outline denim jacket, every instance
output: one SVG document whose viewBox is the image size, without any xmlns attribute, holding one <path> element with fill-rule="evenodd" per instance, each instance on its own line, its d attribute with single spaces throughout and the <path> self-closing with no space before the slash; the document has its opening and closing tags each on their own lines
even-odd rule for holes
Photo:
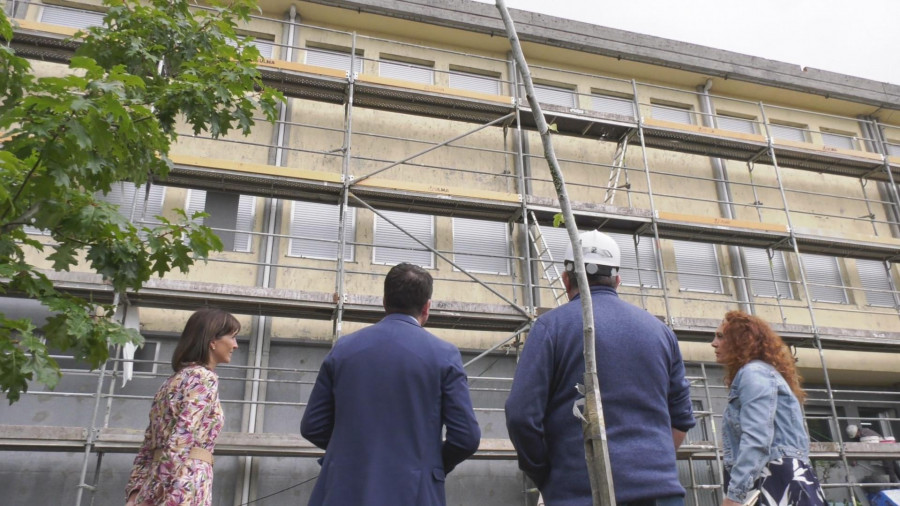
<svg viewBox="0 0 900 506">
<path fill-rule="evenodd" d="M 772 365 L 755 359 L 743 366 L 734 377 L 728 396 L 728 403 L 723 416 L 723 432 L 724 464 L 731 474 L 726 497 L 742 504 L 763 469 L 770 461 L 785 457 L 795 458 L 809 463 L 809 438 L 804 425 L 800 404 L 779 372 Z"/>
</svg>

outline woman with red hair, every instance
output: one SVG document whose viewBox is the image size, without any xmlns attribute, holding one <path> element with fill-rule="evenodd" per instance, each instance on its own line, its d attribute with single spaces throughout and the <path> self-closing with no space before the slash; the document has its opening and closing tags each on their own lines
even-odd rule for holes
<svg viewBox="0 0 900 506">
<path fill-rule="evenodd" d="M 723 416 L 723 438 L 725 473 L 725 496 L 723 506 L 758 503 L 768 506 L 824 506 L 826 499 L 809 460 L 809 437 L 805 429 L 801 406 L 805 397 L 795 365 L 795 361 L 779 336 L 762 319 L 739 311 L 729 311 L 717 330 L 712 345 L 715 350 L 716 360 L 725 367 L 725 384 L 729 388 L 728 403 Z"/>
</svg>

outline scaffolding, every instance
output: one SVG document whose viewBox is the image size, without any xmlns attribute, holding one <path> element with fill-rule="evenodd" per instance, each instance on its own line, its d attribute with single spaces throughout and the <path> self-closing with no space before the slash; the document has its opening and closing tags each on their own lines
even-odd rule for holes
<svg viewBox="0 0 900 506">
<path fill-rule="evenodd" d="M 168 178 L 153 185 L 257 198 L 258 226 L 248 229 L 213 227 L 221 234 L 246 235 L 255 259 L 222 253 L 198 277 L 155 279 L 120 302 L 125 307 L 172 311 L 212 304 L 250 319 L 245 365 L 223 366 L 223 404 L 242 421 L 238 430 L 223 433 L 217 444 L 216 457 L 235 457 L 235 504 L 250 504 L 279 487 L 262 485 L 253 459 L 276 457 L 320 458 L 322 452 L 295 434 L 266 432 L 268 419 L 302 410 L 317 368 L 280 366 L 272 346 L 284 346 L 274 334 L 297 320 L 327 323 L 331 340 L 382 316 L 378 277 L 354 258 L 361 249 L 415 251 L 448 268 L 433 272 L 437 286 L 428 326 L 467 335 L 482 332 L 481 345 L 463 351 L 480 421 L 500 416 L 520 343 L 538 313 L 563 302 L 551 225 L 559 209 L 539 156 L 531 153 L 535 123 L 510 61 L 259 16 L 255 21 L 278 27 L 284 43 L 273 43 L 280 57 L 259 62 L 264 81 L 289 97 L 272 129 L 249 139 L 210 139 L 184 132 L 171 157 L 175 165 Z M 847 502 L 875 484 L 859 480 L 850 461 L 872 461 L 900 456 L 900 444 L 867 445 L 844 442 L 840 427 L 861 418 L 840 408 L 878 398 L 881 405 L 900 405 L 898 390 L 846 390 L 832 385 L 824 349 L 900 352 L 900 332 L 833 324 L 859 314 L 890 330 L 900 315 L 900 295 L 892 277 L 900 250 L 900 200 L 895 179 L 900 173 L 900 127 L 883 124 L 871 117 L 850 118 L 709 94 L 709 88 L 693 91 L 536 65 L 531 71 L 560 80 L 590 81 L 594 88 L 616 90 L 624 108 L 588 107 L 599 95 L 570 92 L 572 104 L 541 103 L 559 138 L 603 147 L 610 161 L 563 148 L 559 161 L 577 177 L 568 177 L 578 227 L 620 233 L 634 249 L 636 283 L 625 283 L 619 294 L 665 320 L 682 342 L 709 342 L 720 319 L 698 315 L 690 308 L 703 303 L 705 316 L 740 307 L 765 316 L 790 345 L 816 351 L 823 388 L 810 390 L 809 427 L 829 426 L 829 440 L 813 442 L 812 458 L 831 472 L 827 485 L 831 497 Z M 145 405 L 152 395 L 118 386 L 125 360 L 120 350 L 97 372 L 66 368 L 66 377 L 96 379 L 93 391 L 30 391 L 23 398 L 69 398 L 93 404 L 90 419 L 80 425 L 0 424 L 0 450 L 82 453 L 76 506 L 93 502 L 107 456 L 138 451 L 143 431 L 111 422 L 117 412 Z M 701 363 L 688 363 L 699 423 L 679 452 L 680 471 L 693 506 L 721 502 L 722 459 L 717 428 L 726 397 L 719 368 Z M 497 94 L 386 77 L 376 71 L 381 61 L 358 54 L 359 47 L 378 47 L 384 53 L 412 53 L 467 63 L 464 68 L 506 68 L 509 79 L 496 78 Z M 398 211 L 502 226 L 508 235 L 505 253 L 462 252 L 435 241 L 433 217 L 431 241 L 397 221 Z M 67 63 L 76 45 L 72 29 L 35 21 L 38 4 L 14 2 L 10 10 L 19 17 L 11 45 L 22 56 L 47 62 Z M 880 264 L 887 276 L 884 287 L 856 287 L 808 278 L 810 254 Z M 325 203 L 336 207 L 337 233 L 329 240 L 285 225 L 298 203 Z M 676 242 L 727 249 L 732 275 L 674 261 L 668 244 Z M 113 303 L 114 292 L 94 274 L 48 273 L 62 290 Z M 407 118 L 425 118 L 452 134 L 442 137 L 381 131 L 373 118 L 377 112 L 400 124 Z M 306 54 L 317 51 L 312 34 L 348 50 L 344 69 L 309 64 Z M 378 226 L 393 227 L 406 245 L 401 247 L 351 233 L 363 212 Z M 516 458 L 508 439 L 484 439 L 475 459 L 513 462 Z M 847 135 L 769 119 L 800 115 L 861 132 Z M 132 361 L 144 369 L 135 376 L 151 386 L 166 376 L 157 356 Z M 335 250 L 331 261 L 290 251 L 294 243 L 326 244 Z M 843 292 L 845 300 L 878 295 L 883 305 L 836 303 L 816 296 L 831 289 Z M 678 172 L 659 160 L 671 152 L 693 161 L 698 170 Z M 866 210 L 858 216 L 807 203 L 809 196 Z M 235 283 L 221 283 L 216 267 L 252 272 Z M 748 247 L 765 252 L 764 271 L 751 271 Z M 707 292 L 681 286 L 686 275 L 713 283 Z M 131 219 L 143 224 L 147 202 L 132 199 Z M 493 273 L 459 260 L 466 255 L 491 261 Z M 311 338 L 296 341 L 324 353 L 328 344 Z M 433 69 L 435 82 L 448 83 L 452 72 Z M 844 193 L 848 179 L 859 181 L 859 195 Z M 236 159 L 196 154 L 230 151 L 242 154 Z M 466 294 L 446 300 L 440 296 L 464 285 Z M 764 283 L 774 286 L 774 297 L 755 294 Z M 391 64 L 416 69 L 409 57 Z M 794 271 L 794 279 L 778 276 L 778 268 Z M 681 103 L 700 104 L 699 112 L 676 106 Z M 171 332 L 159 331 L 149 336 L 171 340 Z M 900 420 L 890 415 L 877 418 L 888 425 Z M 831 225 L 826 229 L 808 226 L 818 220 Z M 298 118 L 301 106 L 317 113 Z M 484 159 L 469 166 L 458 161 Z"/>
</svg>

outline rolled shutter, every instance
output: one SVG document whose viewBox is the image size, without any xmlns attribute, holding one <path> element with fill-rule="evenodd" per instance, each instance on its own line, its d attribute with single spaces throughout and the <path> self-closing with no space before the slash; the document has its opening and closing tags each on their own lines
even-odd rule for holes
<svg viewBox="0 0 900 506">
<path fill-rule="evenodd" d="M 770 123 L 768 127 L 770 133 L 774 139 L 802 142 L 807 142 L 805 130 L 795 127 Z"/>
<path fill-rule="evenodd" d="M 416 64 L 386 60 L 380 60 L 379 73 L 380 76 L 424 84 L 433 84 L 434 78 L 434 72 L 433 68 Z"/>
<path fill-rule="evenodd" d="M 509 249 L 506 223 L 502 222 L 460 218 L 453 218 L 453 242 L 454 260 L 459 266 L 468 271 L 481 273 L 505 275 L 509 274 Z"/>
<path fill-rule="evenodd" d="M 892 290 L 891 283 L 888 272 L 880 261 L 856 259 L 856 262 L 861 284 L 865 292 L 867 304 L 871 306 L 886 307 L 895 307 L 896 303 Z"/>
<path fill-rule="evenodd" d="M 608 233 L 616 242 L 620 249 L 621 258 L 620 275 L 622 284 L 628 286 L 640 286 L 658 289 L 659 285 L 656 250 L 653 246 L 653 239 L 646 237 L 641 237 L 636 247 L 632 236 L 627 234 Z"/>
<path fill-rule="evenodd" d="M 716 118 L 717 127 L 724 130 L 753 134 L 757 133 L 757 129 L 754 120 L 742 118 L 719 115 Z"/>
<path fill-rule="evenodd" d="M 306 64 L 346 71 L 350 68 L 350 51 L 345 52 L 316 48 L 306 48 Z M 361 73 L 363 58 L 359 56 L 354 59 L 354 72 L 357 74 Z"/>
<path fill-rule="evenodd" d="M 42 6 L 40 21 L 45 23 L 82 29 L 95 26 L 102 26 L 104 14 L 97 12 L 58 7 L 49 5 Z"/>
<path fill-rule="evenodd" d="M 534 86 L 535 96 L 538 102 L 572 108 L 576 106 L 576 102 L 575 93 L 570 89 L 548 85 L 536 84 Z M 522 98 L 526 96 L 524 89 L 521 94 Z"/>
<path fill-rule="evenodd" d="M 634 104 L 632 100 L 616 97 L 598 94 L 592 94 L 592 110 L 600 112 L 614 114 L 624 116 L 630 118 L 634 118 Z"/>
<path fill-rule="evenodd" d="M 827 132 L 820 132 L 825 146 L 842 149 L 846 149 L 851 150 L 856 149 L 855 142 L 853 136 L 846 135 Z"/>
<path fill-rule="evenodd" d="M 837 258 L 819 255 L 801 254 L 801 256 L 807 279 L 808 287 L 813 301 L 846 304 L 847 300 L 843 282 L 838 263 Z"/>
<path fill-rule="evenodd" d="M 754 297 L 769 297 L 792 298 L 791 288 L 789 283 L 783 253 L 779 251 L 775 251 L 770 263 L 767 251 L 762 249 L 754 248 L 744 248 L 743 251 L 748 271 L 746 275 L 750 278 L 751 290 Z"/>
<path fill-rule="evenodd" d="M 675 252 L 679 283 L 682 290 L 712 293 L 724 293 L 720 273 L 715 247 L 713 244 L 682 241 L 673 241 Z"/>
<path fill-rule="evenodd" d="M 684 107 L 679 107 L 656 104 L 652 104 L 651 109 L 652 118 L 676 123 L 689 124 L 693 124 L 692 117 L 690 108 Z"/>
<path fill-rule="evenodd" d="M 490 94 L 500 94 L 500 81 L 498 78 L 477 74 L 458 71 L 450 71 L 449 78 L 449 84 L 451 88 L 461 89 Z"/>
<path fill-rule="evenodd" d="M 405 233 L 376 214 L 375 225 L 373 262 L 379 264 L 393 265 L 403 262 L 413 263 L 422 267 L 430 268 L 434 266 L 433 255 L 431 251 L 424 248 Z M 395 211 L 382 211 L 386 217 L 430 247 L 434 248 L 433 216 Z"/>
<path fill-rule="evenodd" d="M 290 255 L 311 258 L 331 260 L 337 260 L 339 223 L 339 206 L 330 204 L 294 201 L 292 205 L 292 217 L 290 227 L 290 240 L 289 249 Z M 356 208 L 347 208 L 346 215 L 344 260 L 351 261 L 355 258 L 353 241 L 355 240 Z"/>
</svg>

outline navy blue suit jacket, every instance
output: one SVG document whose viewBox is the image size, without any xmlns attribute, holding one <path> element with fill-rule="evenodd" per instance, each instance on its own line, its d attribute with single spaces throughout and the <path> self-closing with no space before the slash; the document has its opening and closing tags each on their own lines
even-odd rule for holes
<svg viewBox="0 0 900 506">
<path fill-rule="evenodd" d="M 341 338 L 324 360 L 301 422 L 301 435 L 326 451 L 321 471 L 310 500 L 309 505 L 445 505 L 444 485 L 445 475 L 477 450 L 480 440 L 480 430 L 475 419 L 460 353 L 456 347 L 432 335 L 406 314 L 390 314 L 377 324 Z M 446 427 L 446 439 L 442 438 L 442 427 Z"/>
</svg>

